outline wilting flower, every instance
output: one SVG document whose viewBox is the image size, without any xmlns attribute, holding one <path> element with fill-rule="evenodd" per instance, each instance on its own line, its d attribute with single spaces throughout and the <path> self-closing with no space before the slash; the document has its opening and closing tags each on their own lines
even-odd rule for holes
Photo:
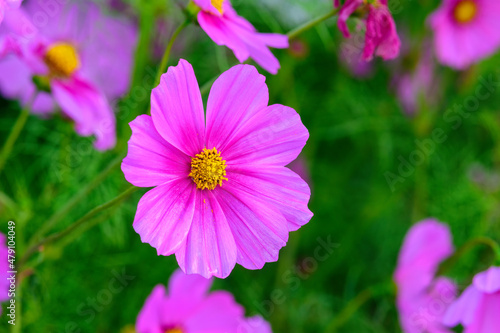
<svg viewBox="0 0 500 333">
<path fill-rule="evenodd" d="M 18 36 L 14 45 L 10 49 L 11 53 L 0 60 L 0 92 L 6 97 L 20 100 L 22 104 L 26 104 L 34 98 L 32 109 L 34 113 L 45 114 L 53 112 L 57 103 L 64 115 L 75 121 L 75 128 L 78 134 L 83 136 L 96 135 L 95 147 L 101 150 L 112 148 L 116 142 L 115 125 L 115 117 L 109 102 L 124 94 L 128 89 L 133 61 L 136 33 L 133 25 L 119 19 L 105 16 L 101 13 L 97 6 L 88 4 L 73 4 L 66 7 L 59 7 L 53 18 L 28 38 L 24 36 Z M 42 10 L 38 1 L 27 3 L 25 16 L 34 19 Z M 12 41 L 13 35 L 3 34 L 4 38 Z M 36 93 L 35 80 L 42 91 Z"/>
<path fill-rule="evenodd" d="M 191 65 L 186 60 L 180 60 L 178 67 L 170 67 L 157 88 L 152 91 L 151 116 L 141 115 L 131 122 L 132 134 L 127 155 L 121 166 L 126 179 L 135 186 L 156 187 L 145 194 L 139 202 L 133 226 L 143 241 L 156 248 L 159 255 L 176 254 L 177 261 L 184 272 L 219 277 L 228 277 L 236 262 L 249 269 L 261 269 L 265 262 L 277 261 L 279 250 L 287 243 L 289 231 L 296 230 L 309 221 L 312 215 L 307 206 L 310 196 L 310 188 L 299 176 L 284 166 L 296 158 L 308 139 L 308 133 L 294 109 L 281 105 L 268 105 L 268 92 L 264 76 L 259 75 L 254 66 L 238 65 L 223 73 L 212 86 L 205 116 L 199 87 Z"/>
<path fill-rule="evenodd" d="M 379 56 L 386 60 L 392 59 L 398 56 L 400 47 L 400 40 L 397 34 L 395 22 L 387 6 L 387 0 L 376 0 L 372 3 L 369 3 L 365 0 L 346 0 L 339 11 L 338 20 L 338 27 L 345 37 L 349 39 L 350 35 L 347 25 L 347 19 L 358 9 L 364 9 L 368 11 L 366 19 L 366 28 L 365 41 L 362 56 L 365 61 L 372 60 L 374 55 Z M 336 7 L 340 6 L 340 0 L 333 0 Z"/>
<path fill-rule="evenodd" d="M 500 326 L 500 267 L 490 267 L 489 269 L 476 275 L 473 280 L 473 282 L 448 309 L 444 318 L 444 323 L 451 327 L 461 324 L 465 327 L 464 333 L 498 333 Z"/>
<path fill-rule="evenodd" d="M 23 0 L 0 0 L 0 24 L 1 24 L 5 17 L 7 11 L 10 11 L 11 9 L 15 9 L 19 7 L 22 1 Z"/>
<path fill-rule="evenodd" d="M 454 252 L 450 232 L 447 226 L 431 218 L 418 223 L 410 229 L 405 239 L 399 256 L 397 268 L 394 275 L 394 279 L 398 287 L 397 304 L 402 328 L 405 333 L 440 333 L 449 332 L 441 323 L 446 308 L 455 298 L 456 288 L 455 284 L 447 278 L 441 277 L 435 278 L 438 267 L 441 262 Z"/>
<path fill-rule="evenodd" d="M 250 57 L 263 68 L 272 74 L 276 74 L 280 66 L 279 62 L 269 49 L 269 47 L 280 48 L 288 48 L 288 36 L 274 33 L 260 33 L 245 19 L 237 14 L 233 8 L 229 0 L 194 0 L 194 3 L 201 9 L 197 16 L 198 22 L 202 28 L 216 44 L 226 46 L 232 50 L 239 61 L 243 62 Z"/>
<path fill-rule="evenodd" d="M 357 26 L 357 27 L 352 37 L 347 39 L 343 40 L 340 46 L 339 53 L 339 58 L 341 61 L 352 74 L 354 76 L 358 78 L 365 78 L 369 76 L 372 72 L 373 68 L 373 64 L 364 60 L 363 58 L 364 38 L 365 40 L 364 31 L 364 24 L 362 23 Z"/>
<path fill-rule="evenodd" d="M 430 16 L 430 24 L 434 31 L 434 43 L 438 59 L 443 64 L 459 69 L 463 69 L 476 62 L 494 53 L 500 46 L 500 21 L 497 19 L 500 12 L 500 2 L 497 0 L 443 0 L 442 5 Z"/>
<path fill-rule="evenodd" d="M 179 270 L 171 276 L 167 292 L 163 285 L 157 285 L 147 299 L 137 318 L 136 327 L 137 333 L 196 333 L 201 332 L 222 333 L 237 333 L 241 332 L 254 333 L 272 333 L 270 325 L 259 316 L 248 318 L 244 318 L 244 309 L 236 302 L 230 293 L 223 291 L 208 292 L 212 283 L 212 279 L 206 279 L 198 275 L 186 275 Z"/>
<path fill-rule="evenodd" d="M 7 240 L 4 234 L 0 233 L 0 303 L 9 299 L 8 295 L 10 286 L 10 281 L 6 279 L 9 277 L 8 271 L 12 271 L 9 269 L 8 254 Z M 0 308 L 0 314 L 1 312 L 1 306 Z"/>
</svg>

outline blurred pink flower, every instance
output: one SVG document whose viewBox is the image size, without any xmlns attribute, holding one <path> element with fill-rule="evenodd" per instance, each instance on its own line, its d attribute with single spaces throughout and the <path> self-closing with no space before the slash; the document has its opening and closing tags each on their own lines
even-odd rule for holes
<svg viewBox="0 0 500 333">
<path fill-rule="evenodd" d="M 95 145 L 97 149 L 102 150 L 113 148 L 116 140 L 115 127 L 115 117 L 110 104 L 113 100 L 126 93 L 129 87 L 136 41 L 136 32 L 134 26 L 125 21 L 103 15 L 97 6 L 88 4 L 75 4 L 65 7 L 54 7 L 59 9 L 52 19 L 28 36 L 5 32 L 0 36 L 10 53 L 0 59 L 0 92 L 7 98 L 20 99 L 22 104 L 26 104 L 35 95 L 36 87 L 33 81 L 34 75 L 50 92 L 44 91 L 37 93 L 32 109 L 34 113 L 45 114 L 53 112 L 57 103 L 64 115 L 75 121 L 75 129 L 78 134 L 84 136 L 95 135 L 97 139 Z M 41 10 L 40 5 L 34 0 L 19 10 L 17 14 L 34 19 Z"/>
<path fill-rule="evenodd" d="M 216 44 L 226 46 L 232 50 L 239 61 L 243 62 L 250 57 L 263 68 L 272 74 L 276 74 L 280 66 L 278 59 L 272 53 L 268 47 L 281 48 L 289 48 L 288 36 L 274 33 L 260 33 L 245 19 L 237 14 L 233 8 L 229 0 L 193 0 L 202 9 L 198 14 L 197 18 L 201 27 Z"/>
<path fill-rule="evenodd" d="M 422 107 L 422 101 L 428 106 L 435 106 L 439 100 L 442 89 L 440 83 L 440 77 L 436 74 L 436 64 L 430 48 L 427 42 L 419 45 L 419 52 L 411 53 L 412 49 L 404 52 L 403 59 L 399 65 L 395 67 L 393 81 L 392 83 L 396 91 L 397 96 L 403 109 L 407 115 L 412 116 Z"/>
<path fill-rule="evenodd" d="M 230 293 L 223 291 L 208 292 L 212 283 L 212 279 L 206 279 L 198 275 L 186 275 L 178 269 L 170 278 L 168 289 L 168 294 L 163 285 L 157 285 L 147 299 L 137 318 L 136 327 L 137 333 L 237 333 L 241 332 L 252 333 L 272 333 L 270 325 L 259 316 L 248 318 L 244 318 L 244 309 L 236 302 Z"/>
<path fill-rule="evenodd" d="M 364 33 L 365 28 L 363 24 L 362 24 L 357 27 L 355 32 L 351 38 L 346 39 L 342 41 L 340 48 L 340 52 L 339 56 L 341 61 L 352 74 L 354 76 L 358 78 L 365 78 L 371 75 L 373 68 L 373 64 L 364 60 L 363 58 L 364 38 L 365 38 Z"/>
<path fill-rule="evenodd" d="M 394 275 L 394 279 L 398 287 L 397 304 L 402 328 L 405 333 L 439 333 L 450 332 L 441 324 L 441 320 L 444 315 L 447 306 L 455 299 L 456 287 L 454 283 L 445 277 L 434 277 L 441 262 L 454 252 L 450 232 L 447 226 L 433 219 L 427 219 L 418 223 L 410 229 L 404 240 L 399 257 L 397 268 Z"/>
<path fill-rule="evenodd" d="M 6 279 L 8 278 L 10 274 L 6 273 L 11 270 L 9 269 L 8 254 L 7 240 L 6 236 L 2 233 L 0 233 L 0 303 L 9 299 L 8 295 L 10 286 L 10 281 Z M 1 306 L 0 308 L 0 314 L 1 312 Z"/>
<path fill-rule="evenodd" d="M 379 56 L 386 60 L 394 59 L 398 56 L 400 47 L 400 40 L 397 34 L 395 22 L 387 6 L 387 0 L 376 0 L 372 3 L 367 3 L 366 0 L 346 0 L 340 9 L 338 17 L 338 27 L 345 37 L 349 39 L 350 35 L 347 25 L 347 19 L 359 8 L 367 8 L 368 12 L 366 19 L 366 27 L 365 42 L 362 55 L 364 61 L 368 61 L 373 59 L 374 55 Z M 335 0 L 334 4 L 336 7 L 340 6 L 340 0 Z"/>
<path fill-rule="evenodd" d="M 490 267 L 489 269 L 476 275 L 473 280 L 473 282 L 448 309 L 443 321 L 446 325 L 452 327 L 461 324 L 464 326 L 464 333 L 498 333 L 500 328 L 500 267 Z"/>
<path fill-rule="evenodd" d="M 457 69 L 463 69 L 476 62 L 494 53 L 500 46 L 500 20 L 498 19 L 500 12 L 500 2 L 497 0 L 443 0 L 442 5 L 430 16 L 430 24 L 434 31 L 434 43 L 438 60 L 444 64 Z"/>
<path fill-rule="evenodd" d="M 23 0 L 0 0 L 0 25 L 6 16 L 6 12 L 12 10 L 10 9 L 15 9 L 19 7 L 22 1 Z"/>
<path fill-rule="evenodd" d="M 260 75 L 254 67 L 249 65 L 238 65 L 223 73 L 214 83 L 209 96 L 205 120 L 202 98 L 193 69 L 187 61 L 181 59 L 177 67 L 170 67 L 152 93 L 151 116 L 141 115 L 130 123 L 132 130 L 128 153 L 121 166 L 127 180 L 135 186 L 156 187 L 145 194 L 139 202 L 133 226 L 143 241 L 156 248 L 159 255 L 175 254 L 181 269 L 188 274 L 200 274 L 206 277 L 215 276 L 223 278 L 229 275 L 236 262 L 249 269 L 261 269 L 266 262 L 276 261 L 280 250 L 287 242 L 289 232 L 296 230 L 309 221 L 312 215 L 307 206 L 310 196 L 310 190 L 306 182 L 285 166 L 297 157 L 308 139 L 308 133 L 294 109 L 281 105 L 268 105 L 269 96 L 264 76 Z"/>
</svg>

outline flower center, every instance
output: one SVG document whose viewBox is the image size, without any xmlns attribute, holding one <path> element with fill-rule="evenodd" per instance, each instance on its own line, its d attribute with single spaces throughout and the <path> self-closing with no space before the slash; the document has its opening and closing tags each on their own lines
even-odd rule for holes
<svg viewBox="0 0 500 333">
<path fill-rule="evenodd" d="M 224 0 L 211 0 L 211 4 L 222 14 L 223 14 L 223 4 Z"/>
<path fill-rule="evenodd" d="M 66 43 L 55 43 L 49 48 L 44 57 L 44 60 L 49 69 L 50 75 L 60 77 L 69 77 L 79 68 L 80 64 L 79 58 L 76 50 L 72 44 Z"/>
<path fill-rule="evenodd" d="M 477 12 L 477 5 L 475 1 L 471 0 L 462 0 L 457 3 L 457 4 L 454 9 L 454 17 L 457 22 L 460 23 L 464 24 L 469 22 L 473 20 L 476 16 Z"/>
<path fill-rule="evenodd" d="M 211 150 L 204 148 L 201 153 L 197 154 L 191 161 L 191 172 L 189 175 L 196 184 L 198 189 L 207 189 L 211 190 L 215 189 L 217 185 L 222 186 L 222 181 L 225 180 L 227 181 L 225 167 L 226 169 L 226 161 L 221 159 L 220 153 L 214 148 Z"/>
<path fill-rule="evenodd" d="M 177 328 L 173 328 L 175 329 L 168 329 L 164 332 L 167 333 L 183 333 L 181 329 Z"/>
</svg>

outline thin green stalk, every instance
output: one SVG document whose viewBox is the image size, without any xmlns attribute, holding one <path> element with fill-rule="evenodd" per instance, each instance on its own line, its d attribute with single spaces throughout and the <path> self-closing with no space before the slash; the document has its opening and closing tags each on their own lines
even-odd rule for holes
<svg viewBox="0 0 500 333">
<path fill-rule="evenodd" d="M 479 245 L 485 245 L 489 247 L 495 255 L 495 262 L 500 265 L 500 248 L 499 244 L 490 238 L 481 236 L 468 241 L 459 248 L 452 256 L 445 260 L 438 270 L 436 276 L 442 275 L 451 269 L 458 261 L 463 255 L 473 248 Z"/>
<path fill-rule="evenodd" d="M 373 294 L 372 289 L 366 289 L 360 293 L 346 305 L 340 313 L 336 316 L 334 318 L 326 328 L 325 332 L 336 332 L 337 329 L 347 322 L 358 309 L 370 299 L 372 298 Z"/>
<path fill-rule="evenodd" d="M 190 20 L 186 20 L 175 30 L 166 48 L 164 53 L 159 67 L 157 73 L 154 86 L 156 87 L 160 82 L 161 76 L 166 70 L 171 51 L 172 48 L 175 41 L 182 30 L 189 25 L 191 21 Z"/>
<path fill-rule="evenodd" d="M 106 168 L 84 187 L 63 206 L 60 210 L 55 213 L 48 219 L 46 223 L 41 226 L 30 240 L 27 247 L 30 247 L 42 237 L 56 225 L 60 221 L 78 204 L 87 197 L 90 192 L 104 181 L 109 174 L 116 168 L 120 165 L 123 158 L 122 155 L 111 162 Z"/>
<path fill-rule="evenodd" d="M 19 265 L 21 267 L 26 263 L 30 256 L 37 251 L 40 247 L 44 245 L 58 240 L 70 234 L 83 225 L 88 221 L 100 213 L 113 206 L 120 203 L 129 197 L 135 192 L 141 188 L 133 186 L 128 189 L 113 199 L 107 202 L 96 207 L 90 211 L 81 218 L 69 226 L 65 229 L 59 232 L 53 234 L 41 240 L 37 243 L 30 247 L 28 249 L 24 254 L 21 259 Z"/>
<path fill-rule="evenodd" d="M 306 31 L 309 30 L 317 25 L 322 22 L 334 16 L 338 13 L 339 9 L 335 8 L 330 11 L 329 12 L 310 21 L 305 23 L 302 25 L 294 29 L 287 33 L 287 37 L 288 36 L 290 40 L 296 37 Z"/>
<path fill-rule="evenodd" d="M 391 282 L 379 284 L 366 289 L 361 292 L 355 297 L 347 303 L 340 313 L 333 318 L 325 330 L 325 332 L 330 333 L 336 332 L 339 328 L 345 324 L 365 303 L 374 297 L 385 294 L 389 294 L 394 293 L 394 285 L 392 281 Z"/>
<path fill-rule="evenodd" d="M 22 109 L 20 114 L 11 130 L 11 131 L 0 153 L 0 173 L 2 172 L 8 158 L 13 149 L 14 145 L 18 138 L 25 125 L 30 113 L 32 106 L 37 95 L 36 91 L 32 97 L 29 101 Z"/>
</svg>

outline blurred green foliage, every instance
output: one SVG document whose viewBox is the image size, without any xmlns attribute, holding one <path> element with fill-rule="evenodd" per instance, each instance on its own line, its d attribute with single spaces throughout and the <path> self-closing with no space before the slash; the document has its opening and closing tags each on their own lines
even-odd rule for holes
<svg viewBox="0 0 500 333">
<path fill-rule="evenodd" d="M 412 223 L 430 215 L 450 224 L 456 247 L 475 235 L 486 235 L 500 241 L 499 213 L 500 177 L 500 86 L 456 127 L 443 116 L 455 103 L 463 104 L 481 83 L 481 79 L 493 75 L 500 81 L 500 55 L 495 56 L 462 73 L 438 66 L 435 70 L 442 96 L 436 106 L 429 106 L 423 95 L 417 115 L 410 117 L 405 115 L 391 87 L 392 77 L 403 69 L 394 62 L 374 61 L 373 75 L 366 79 L 355 79 L 338 59 L 341 37 L 333 18 L 325 23 L 299 37 L 307 48 L 307 56 L 298 58 L 286 50 L 273 50 L 283 66 L 277 76 L 271 76 L 259 69 L 267 77 L 271 102 L 289 105 L 298 111 L 311 134 L 303 155 L 310 167 L 312 194 L 310 206 L 315 215 L 309 224 L 292 234 L 277 263 L 266 264 L 263 270 L 249 271 L 238 265 L 227 279 L 215 281 L 214 288 L 231 291 L 238 302 L 245 306 L 248 315 L 260 313 L 271 322 L 275 332 L 321 332 L 338 319 L 343 321 L 337 332 L 400 332 L 391 281 L 402 239 Z M 30 274 L 22 283 L 21 312 L 22 332 L 119 332 L 123 327 L 134 324 L 137 314 L 154 285 L 167 282 L 177 265 L 174 256 L 158 257 L 154 248 L 142 243 L 132 227 L 137 202 L 145 190 L 141 190 L 121 205 L 105 212 L 69 238 L 47 246 L 29 262 Z M 147 111 L 149 98 L 148 76 L 155 72 L 158 59 L 153 59 L 151 47 L 156 18 L 164 18 L 172 28 L 184 20 L 178 6 L 163 0 L 131 0 L 132 12 L 137 14 L 141 35 L 131 92 L 118 106 L 119 143 L 114 150 L 102 154 L 94 150 L 90 139 L 76 136 L 70 123 L 60 117 L 46 120 L 31 116 L 0 179 L 0 210 L 1 230 L 5 233 L 8 219 L 16 221 L 18 258 L 35 232 L 116 157 L 125 154 L 130 132 L 128 122 Z M 171 66 L 181 57 L 191 61 L 201 85 L 237 62 L 230 51 L 216 45 L 197 27 L 191 26 L 181 34 L 170 62 Z M 424 22 L 438 1 L 399 1 L 395 17 L 398 27 L 415 46 L 414 53 L 418 54 L 423 41 L 431 35 Z M 294 27 L 280 8 L 280 2 L 252 2 L 234 1 L 235 8 L 261 31 L 285 32 Z M 61 231 L 96 206 L 112 199 L 129 186 L 117 167 L 112 174 L 62 219 L 53 231 Z M 386 172 L 398 173 L 400 155 L 407 160 L 412 152 L 419 149 L 415 141 L 429 139 L 436 128 L 442 129 L 446 137 L 403 182 L 397 182 L 393 191 L 386 179 Z M 465 257 L 449 274 L 463 287 L 470 281 L 472 275 L 492 263 L 488 250 L 480 248 Z M 20 110 L 16 101 L 1 100 L 0 142 L 4 141 Z M 345 306 L 362 292 L 375 286 L 383 287 L 350 317 L 339 318 Z M 331 2 L 326 0 L 314 7 L 311 2 L 297 1 L 295 8 L 303 8 L 303 18 L 322 15 Z M 314 257 L 316 248 L 328 240 L 336 244 L 331 254 L 324 261 Z M 110 285 L 123 272 L 134 279 L 125 280 L 120 291 L 112 292 Z M 6 320 L 1 320 L 0 330 L 7 330 Z"/>
</svg>

